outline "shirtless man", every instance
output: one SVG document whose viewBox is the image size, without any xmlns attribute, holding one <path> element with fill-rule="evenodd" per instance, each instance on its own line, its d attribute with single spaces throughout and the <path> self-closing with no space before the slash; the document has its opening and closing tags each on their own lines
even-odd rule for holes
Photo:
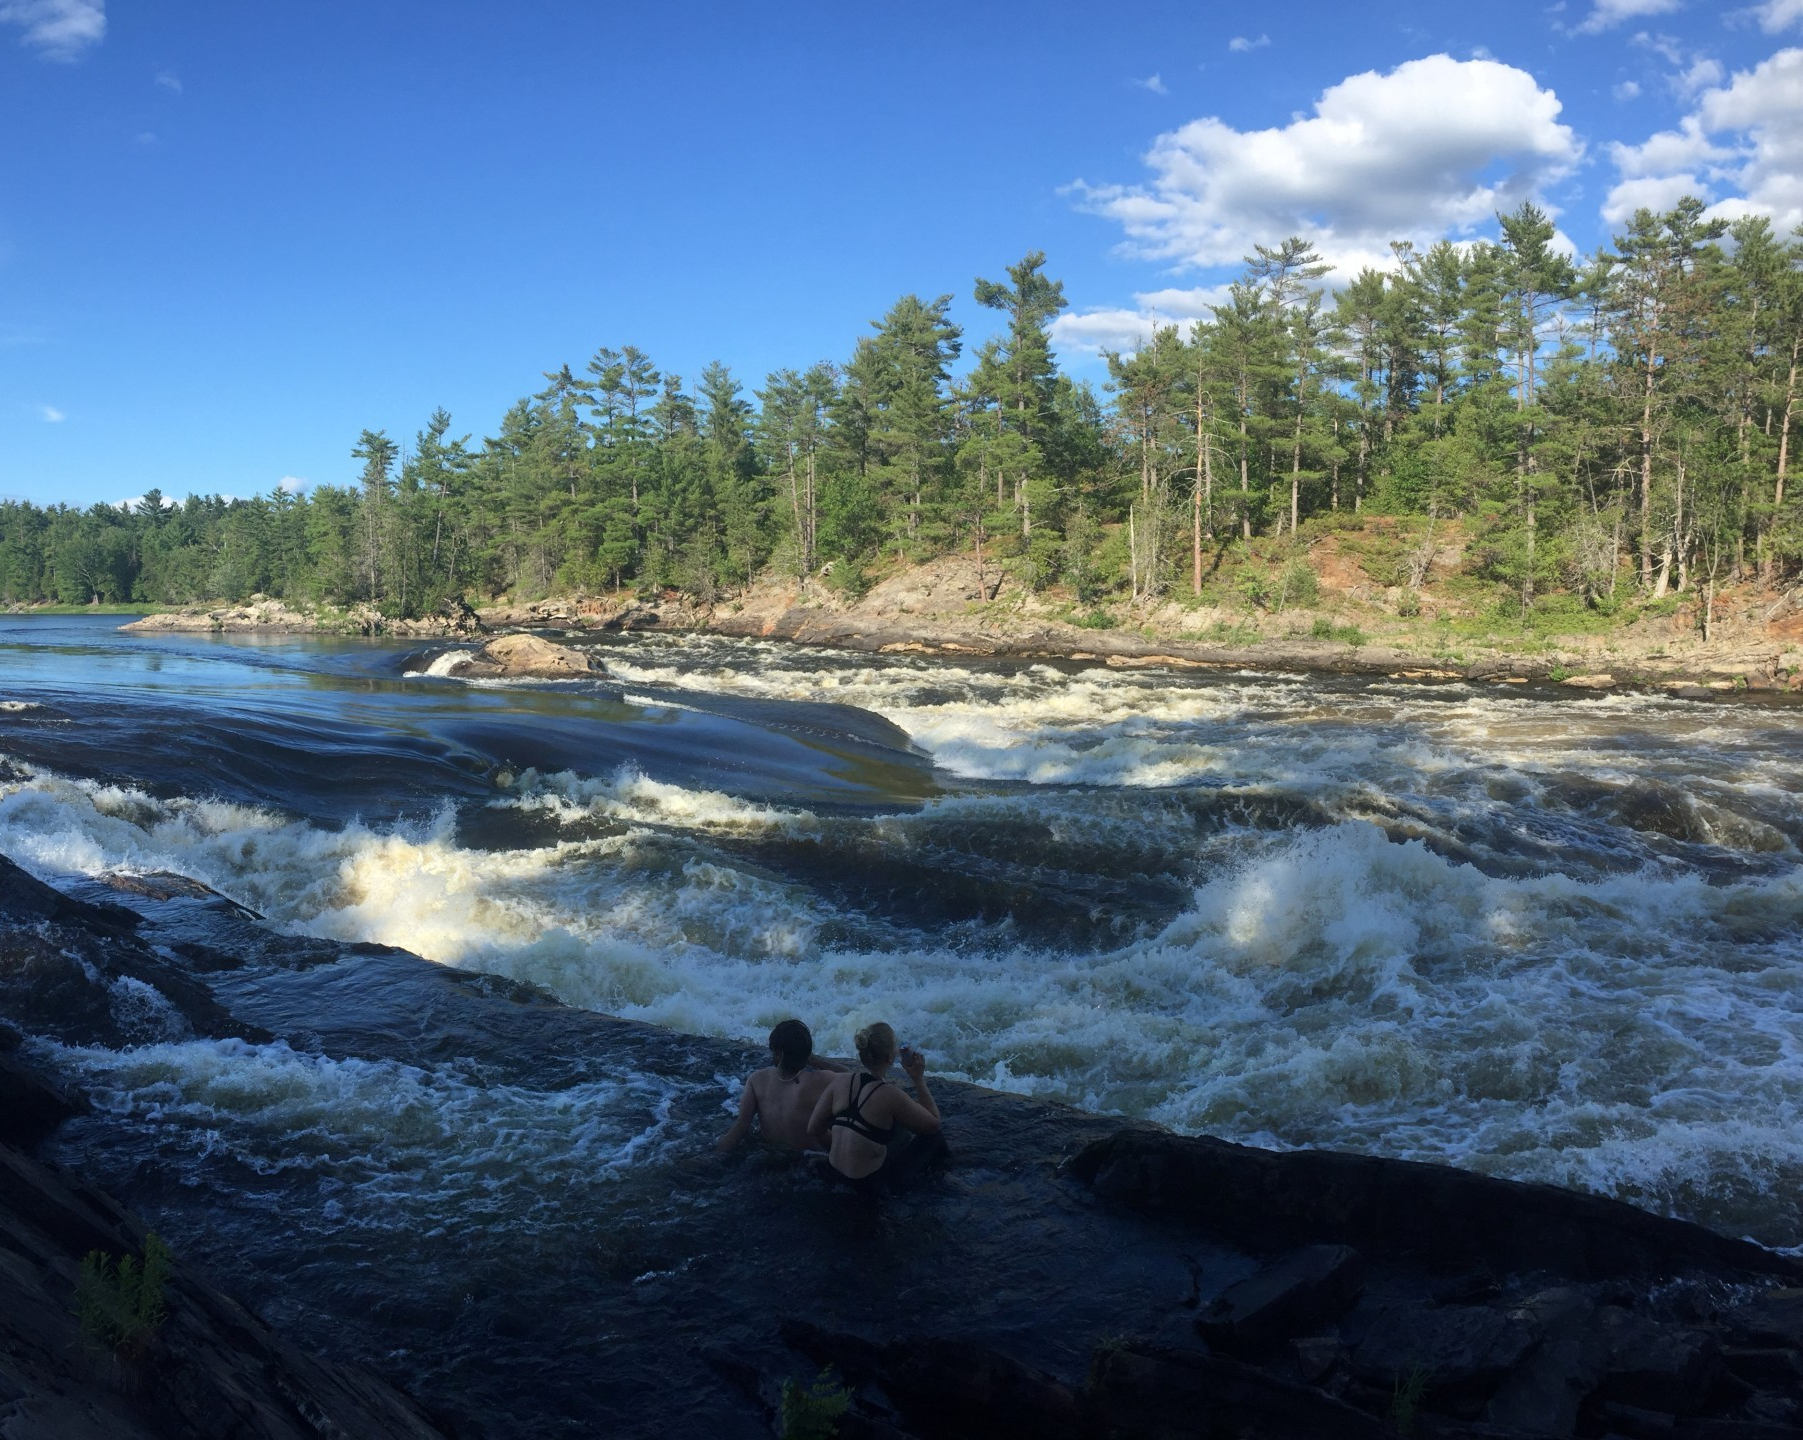
<svg viewBox="0 0 1803 1440">
<path fill-rule="evenodd" d="M 740 1143 L 757 1119 L 764 1140 L 798 1151 L 809 1148 L 808 1123 L 818 1101 L 839 1066 L 812 1058 L 812 1036 L 806 1024 L 791 1018 L 778 1024 L 768 1035 L 773 1065 L 754 1072 L 744 1085 L 736 1121 L 715 1147 L 720 1153 L 730 1152 Z"/>
</svg>

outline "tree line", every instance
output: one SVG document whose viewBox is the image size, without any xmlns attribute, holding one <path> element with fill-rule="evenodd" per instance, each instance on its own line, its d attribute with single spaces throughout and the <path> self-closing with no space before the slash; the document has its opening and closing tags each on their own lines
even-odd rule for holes
<svg viewBox="0 0 1803 1440">
<path fill-rule="evenodd" d="M 1050 338 L 1066 298 L 1037 251 L 973 291 L 1003 324 L 960 370 L 965 344 L 948 296 L 902 296 L 841 361 L 775 371 L 753 392 L 717 361 L 690 384 L 632 345 L 599 348 L 579 371 L 565 364 L 503 414 L 495 434 L 473 443 L 440 408 L 407 444 L 365 429 L 352 449 L 356 482 L 243 499 L 149 494 L 130 507 L 0 504 L 0 600 L 172 604 L 251 596 L 372 605 L 393 616 L 420 616 L 459 600 L 634 588 L 716 601 L 771 571 L 856 592 L 880 566 L 959 551 L 1034 588 L 1067 585 L 1080 602 L 1204 593 L 1224 556 L 1258 536 L 1301 544 L 1320 516 L 1366 512 L 1406 516 L 1429 538 L 1440 523 L 1461 523 L 1476 569 L 1525 612 L 1556 591 L 1599 609 L 1694 589 L 1709 608 L 1722 582 L 1788 583 L 1803 565 L 1803 516 L 1790 483 L 1803 338 L 1803 242 L 1754 217 L 1725 225 L 1688 198 L 1668 212 L 1639 211 L 1609 246 L 1578 262 L 1558 252 L 1550 218 L 1531 203 L 1501 217 L 1496 241 L 1394 246 L 1395 266 L 1332 282 L 1328 265 L 1299 237 L 1259 247 L 1206 320 L 1158 329 L 1134 353 L 1108 353 L 1102 391 L 1061 371 Z"/>
</svg>

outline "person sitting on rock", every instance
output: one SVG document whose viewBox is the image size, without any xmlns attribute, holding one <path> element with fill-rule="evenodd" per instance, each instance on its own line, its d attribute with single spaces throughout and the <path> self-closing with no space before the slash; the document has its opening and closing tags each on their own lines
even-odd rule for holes
<svg viewBox="0 0 1803 1440">
<path fill-rule="evenodd" d="M 939 1110 L 926 1081 L 924 1055 L 910 1047 L 900 1049 L 901 1067 L 913 1082 L 919 1101 L 910 1098 L 887 1076 L 898 1052 L 893 1028 L 879 1021 L 857 1032 L 856 1045 L 862 1069 L 830 1077 L 814 1109 L 808 1128 L 811 1141 L 826 1149 L 833 1174 L 856 1188 L 870 1191 L 899 1188 L 946 1154 Z"/>
<path fill-rule="evenodd" d="M 734 1150 L 757 1121 L 764 1140 L 797 1152 L 808 1147 L 810 1117 L 833 1072 L 840 1072 L 843 1067 L 812 1057 L 812 1034 L 802 1021 L 790 1018 L 778 1024 L 767 1037 L 773 1064 L 752 1073 L 742 1091 L 737 1118 L 727 1133 L 717 1142 L 716 1149 L 723 1153 Z"/>
</svg>

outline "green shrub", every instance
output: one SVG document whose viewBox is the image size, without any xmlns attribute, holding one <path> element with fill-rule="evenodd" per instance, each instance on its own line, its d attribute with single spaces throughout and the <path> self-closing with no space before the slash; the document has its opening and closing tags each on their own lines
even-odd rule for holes
<svg viewBox="0 0 1803 1440">
<path fill-rule="evenodd" d="M 1390 1409 L 1390 1421 L 1400 1435 L 1406 1436 L 1412 1433 L 1416 1417 L 1427 1389 L 1429 1377 L 1428 1372 L 1418 1364 L 1411 1367 L 1407 1377 L 1398 1376 L 1394 1386 Z"/>
<path fill-rule="evenodd" d="M 826 574 L 826 581 L 831 588 L 852 601 L 859 599 L 871 588 L 872 581 L 866 570 L 862 559 L 858 557 L 842 557 L 831 562 Z"/>
<path fill-rule="evenodd" d="M 1319 597 L 1319 582 L 1315 573 L 1305 560 L 1296 557 L 1287 564 L 1281 574 L 1278 610 L 1292 606 L 1307 607 L 1314 605 Z"/>
<path fill-rule="evenodd" d="M 1236 587 L 1252 608 L 1259 609 L 1265 608 L 1272 598 L 1273 591 L 1269 575 L 1248 568 L 1237 577 Z"/>
<path fill-rule="evenodd" d="M 851 1392 L 839 1383 L 831 1367 L 823 1369 L 812 1384 L 805 1386 L 793 1378 L 784 1381 L 781 1392 L 779 1434 L 786 1440 L 832 1440 L 837 1433 L 839 1420 L 850 1406 Z"/>
<path fill-rule="evenodd" d="M 146 1236 L 142 1261 L 129 1255 L 116 1259 L 100 1249 L 89 1252 L 83 1259 L 76 1294 L 77 1319 L 83 1336 L 93 1343 L 113 1350 L 139 1344 L 157 1331 L 166 1317 L 164 1294 L 169 1265 L 169 1250 L 153 1231 Z"/>
<path fill-rule="evenodd" d="M 1081 628 L 1096 630 L 1107 630 L 1115 627 L 1115 619 L 1110 612 L 1099 606 L 1076 618 L 1074 623 Z"/>
<path fill-rule="evenodd" d="M 1407 618 L 1413 618 L 1419 616 L 1421 612 L 1421 600 L 1418 592 L 1409 589 L 1397 600 L 1397 615 Z"/>
<path fill-rule="evenodd" d="M 1320 640 L 1333 640 L 1356 648 L 1365 644 L 1369 638 L 1358 625 L 1337 625 L 1327 616 L 1317 616 L 1311 627 L 1311 637 Z"/>
</svg>

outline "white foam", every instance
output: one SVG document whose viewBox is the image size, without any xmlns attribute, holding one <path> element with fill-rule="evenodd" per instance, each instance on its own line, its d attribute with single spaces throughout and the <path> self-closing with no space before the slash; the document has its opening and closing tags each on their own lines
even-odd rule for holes
<svg viewBox="0 0 1803 1440">
<path fill-rule="evenodd" d="M 47 872 L 136 866 L 185 872 L 297 931 L 401 945 L 443 962 L 527 979 L 579 1004 L 681 1029 L 754 1039 L 790 1013 L 809 1019 L 825 1052 L 845 1054 L 860 1023 L 887 1018 L 945 1071 L 1015 1090 L 1261 1143 L 1344 1145 L 1603 1189 L 1795 1244 L 1803 1223 L 1789 1208 L 1803 1165 L 1803 876 L 1783 836 L 1745 810 L 1795 815 L 1797 782 L 1781 749 L 1735 744 L 1733 723 L 1638 697 L 1578 708 L 1507 694 L 1332 696 L 1255 680 L 893 666 L 659 640 L 657 649 L 609 651 L 609 669 L 631 681 L 781 698 L 840 698 L 887 715 L 959 773 L 1030 783 L 1034 790 L 949 795 L 910 813 L 841 820 L 619 773 L 599 778 L 528 772 L 494 804 L 554 819 L 567 839 L 499 854 L 461 845 L 450 810 L 424 825 L 326 831 L 262 811 L 39 776 L 0 785 L 0 848 Z M 954 935 L 853 914 L 736 856 L 761 835 L 822 837 L 898 856 L 1013 823 L 1055 845 L 1150 846 L 1188 860 L 1200 878 L 1189 905 L 1155 932 L 1099 953 L 1048 952 L 974 921 Z M 1721 842 L 1739 816 L 1766 869 L 1730 884 L 1663 862 L 1615 875 L 1561 850 L 1551 792 L 1568 776 L 1613 786 L 1682 780 Z M 1503 853 L 1543 869 L 1527 879 L 1492 876 L 1356 821 L 1314 831 L 1200 831 L 1182 796 L 1156 793 L 1187 781 L 1228 797 L 1227 782 L 1352 813 L 1477 817 L 1517 836 Z M 1629 848 L 1635 836 L 1603 819 L 1594 832 Z"/>
<path fill-rule="evenodd" d="M 640 1075 L 616 1075 L 550 1091 L 477 1081 L 452 1067 L 424 1069 L 395 1061 L 331 1057 L 294 1051 L 287 1045 L 194 1040 L 121 1050 L 44 1046 L 41 1053 L 118 1122 L 139 1128 L 158 1149 L 214 1164 L 238 1165 L 259 1174 L 299 1171 L 313 1175 L 322 1190 L 343 1193 L 350 1203 L 331 1206 L 322 1220 L 437 1232 L 449 1223 L 479 1221 L 487 1215 L 530 1230 L 542 1218 L 535 1211 L 564 1205 L 571 1191 L 624 1178 L 686 1140 L 671 1118 L 675 1089 L 666 1081 Z"/>
<path fill-rule="evenodd" d="M 453 676 L 462 668 L 469 664 L 472 652 L 464 650 L 449 650 L 433 658 L 423 670 L 411 670 L 404 672 L 406 678 L 430 677 L 435 678 L 443 678 Z"/>
<path fill-rule="evenodd" d="M 717 791 L 695 790 L 649 778 L 629 764 L 606 778 L 583 777 L 567 771 L 542 775 L 533 769 L 523 772 L 514 783 L 511 796 L 491 802 L 494 807 L 541 813 L 565 823 L 600 818 L 722 832 L 777 830 L 794 833 L 818 828 L 818 818 L 804 809 L 750 803 Z"/>
</svg>

